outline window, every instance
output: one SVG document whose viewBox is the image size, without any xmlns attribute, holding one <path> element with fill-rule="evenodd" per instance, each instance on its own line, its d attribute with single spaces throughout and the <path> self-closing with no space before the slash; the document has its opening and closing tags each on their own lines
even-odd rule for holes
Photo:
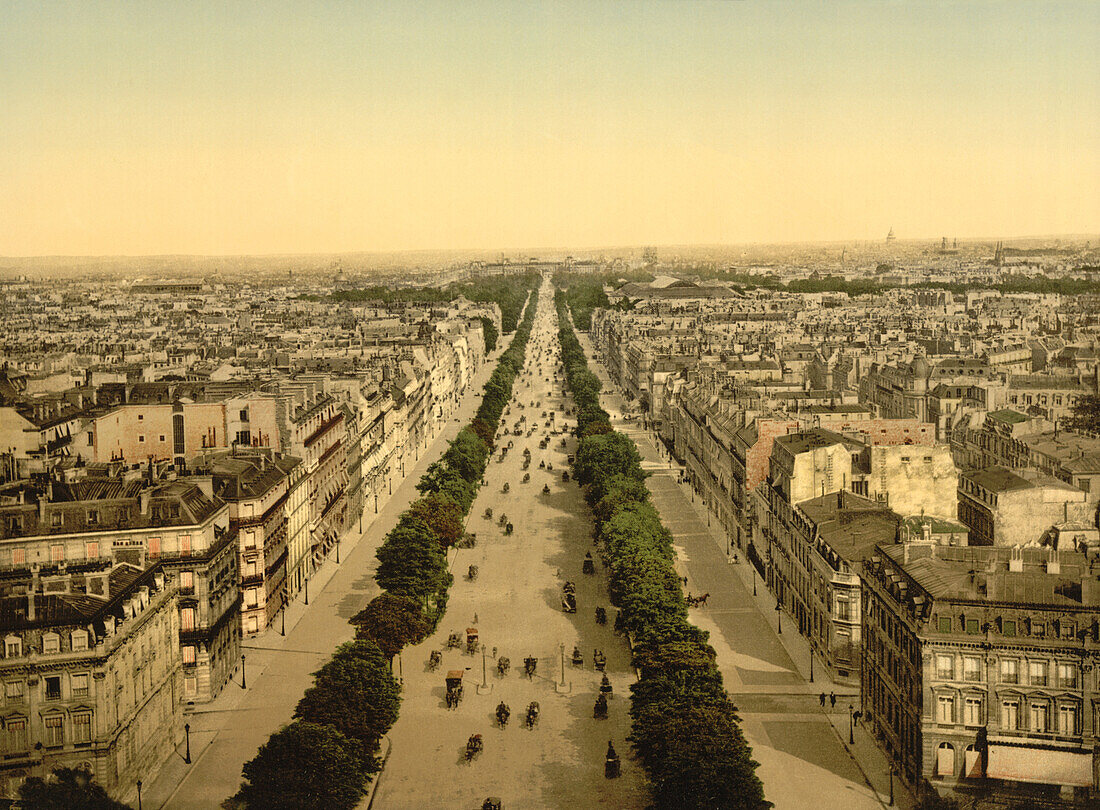
<svg viewBox="0 0 1100 810">
<path fill-rule="evenodd" d="M 239 417 L 240 421 L 245 422 L 249 421 L 249 413 L 247 408 L 245 409 L 241 409 L 239 413 Z"/>
<path fill-rule="evenodd" d="M 57 511 L 51 513 L 51 527 L 56 528 L 60 528 L 62 525 L 62 520 L 63 516 L 61 512 Z"/>
<path fill-rule="evenodd" d="M 183 608 L 181 611 L 181 631 L 193 631 L 195 628 L 195 608 Z"/>
<path fill-rule="evenodd" d="M 936 662 L 936 670 L 937 678 L 941 680 L 954 680 L 954 657 L 950 655 L 937 655 Z"/>
<path fill-rule="evenodd" d="M 81 697 L 89 695 L 89 676 L 83 672 L 79 674 L 74 674 L 70 676 L 70 686 L 73 697 Z"/>
<path fill-rule="evenodd" d="M 72 714 L 72 728 L 71 735 L 73 744 L 86 744 L 91 742 L 91 712 L 80 712 Z"/>
<path fill-rule="evenodd" d="M 1046 733 L 1049 727 L 1048 706 L 1045 702 L 1034 702 L 1030 704 L 1030 731 L 1034 733 Z"/>
<path fill-rule="evenodd" d="M 1017 659 L 1008 658 L 1001 661 L 1001 682 L 1014 684 L 1019 682 L 1019 663 Z"/>
<path fill-rule="evenodd" d="M 138 439 L 139 443 L 144 443 L 145 441 L 145 435 L 143 434 L 139 434 Z"/>
<path fill-rule="evenodd" d="M 192 591 L 194 587 L 194 577 L 192 571 L 180 571 L 180 589 L 183 591 Z"/>
<path fill-rule="evenodd" d="M 166 438 L 165 434 L 160 434 L 159 436 L 159 440 L 161 443 L 165 442 Z"/>
<path fill-rule="evenodd" d="M 1063 704 L 1059 706 L 1059 733 L 1065 735 L 1076 735 L 1080 733 L 1079 722 L 1079 713 L 1077 707 L 1072 704 Z"/>
<path fill-rule="evenodd" d="M 6 702 L 11 703 L 19 703 L 23 702 L 24 696 L 24 681 L 9 681 L 5 683 L 5 694 Z"/>
<path fill-rule="evenodd" d="M 185 664 L 194 664 L 196 661 L 196 648 L 190 644 L 182 648 L 182 662 Z"/>
<path fill-rule="evenodd" d="M 9 719 L 6 724 L 8 735 L 8 751 L 11 753 L 24 752 L 27 748 L 26 720 L 20 719 L 13 720 Z"/>
<path fill-rule="evenodd" d="M 91 509 L 87 511 L 87 522 L 92 525 L 95 525 L 99 523 L 99 514 L 98 510 Z"/>
<path fill-rule="evenodd" d="M 83 651 L 87 650 L 89 645 L 88 634 L 87 630 L 78 630 L 71 633 L 71 647 L 72 651 Z"/>
<path fill-rule="evenodd" d="M 52 676 L 44 678 L 46 696 L 46 700 L 60 700 L 61 696 L 61 680 L 60 676 Z"/>
<path fill-rule="evenodd" d="M 149 537 L 147 543 L 147 554 L 150 559 L 154 559 L 159 557 L 161 552 L 161 541 L 159 537 Z"/>
<path fill-rule="evenodd" d="M 12 549 L 12 564 L 15 566 L 20 566 L 25 565 L 25 549 L 21 548 Z"/>
<path fill-rule="evenodd" d="M 1031 629 L 1032 636 L 1041 637 L 1045 637 L 1046 633 L 1046 625 L 1042 622 L 1032 622 Z"/>
<path fill-rule="evenodd" d="M 250 588 L 245 591 L 245 598 L 244 600 L 246 608 L 255 608 L 258 604 L 258 600 L 257 589 L 253 588 Z"/>
<path fill-rule="evenodd" d="M 179 541 L 180 549 L 180 554 L 183 556 L 190 556 L 191 552 L 191 538 L 189 534 L 185 535 L 180 535 Z"/>
<path fill-rule="evenodd" d="M 55 545 L 51 545 L 50 550 L 52 563 L 58 563 L 65 560 L 65 550 L 64 545 L 57 544 Z"/>
<path fill-rule="evenodd" d="M 197 679 L 192 676 L 184 677 L 184 696 L 187 698 L 194 698 L 197 693 Z"/>
<path fill-rule="evenodd" d="M 1012 731 L 1020 730 L 1019 702 L 1015 699 L 1002 701 L 1002 725 L 1005 730 Z"/>
<path fill-rule="evenodd" d="M 99 546 L 99 542 L 85 542 L 85 555 L 86 559 L 97 559 L 100 555 Z"/>
<path fill-rule="evenodd" d="M 964 723 L 968 726 L 978 726 L 982 725 L 983 719 L 983 700 L 979 697 L 966 697 L 964 707 Z"/>
<path fill-rule="evenodd" d="M 59 635 L 52 633 L 43 634 L 42 640 L 43 644 L 43 654 L 54 654 L 60 652 L 60 639 Z"/>
<path fill-rule="evenodd" d="M 45 718 L 45 743 L 46 747 L 59 747 L 64 744 L 63 723 L 63 717 L 58 715 Z"/>
<path fill-rule="evenodd" d="M 976 619 L 967 619 L 965 625 L 966 633 L 971 634 L 978 634 L 980 631 L 980 622 Z"/>
<path fill-rule="evenodd" d="M 1048 682 L 1048 664 L 1044 661 L 1031 661 L 1029 664 L 1029 681 L 1031 685 L 1046 686 Z"/>
<path fill-rule="evenodd" d="M 1002 625 L 1002 633 L 1007 637 L 1015 637 L 1017 634 L 1017 623 L 1013 620 L 1005 620 Z"/>
<path fill-rule="evenodd" d="M 969 656 L 963 658 L 964 668 L 964 680 L 974 682 L 981 680 L 981 659 L 976 657 Z"/>
<path fill-rule="evenodd" d="M 7 636 L 5 642 L 5 657 L 12 658 L 21 657 L 22 653 L 22 643 L 21 638 L 14 636 Z"/>
<path fill-rule="evenodd" d="M 952 619 L 948 616 L 940 616 L 938 619 L 938 630 L 942 633 L 952 633 Z"/>
<path fill-rule="evenodd" d="M 1078 679 L 1077 676 L 1077 665 L 1070 663 L 1059 663 L 1057 666 L 1059 685 L 1063 687 L 1076 687 Z"/>
<path fill-rule="evenodd" d="M 851 611 L 850 602 L 847 597 L 837 597 L 837 619 L 843 621 L 851 621 Z"/>
<path fill-rule="evenodd" d="M 937 718 L 939 723 L 946 724 L 953 724 L 956 722 L 955 715 L 955 698 L 952 696 L 939 696 L 937 701 L 938 707 L 938 711 Z"/>
<path fill-rule="evenodd" d="M 144 414 L 138 414 L 137 417 L 139 421 L 143 421 L 144 416 L 142 415 Z"/>
</svg>

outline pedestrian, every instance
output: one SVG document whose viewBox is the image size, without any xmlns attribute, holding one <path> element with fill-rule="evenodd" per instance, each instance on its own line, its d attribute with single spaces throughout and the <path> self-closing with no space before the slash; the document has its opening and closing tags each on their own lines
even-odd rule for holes
<svg viewBox="0 0 1100 810">
<path fill-rule="evenodd" d="M 497 654 L 497 648 L 495 645 L 492 650 L 492 658 L 496 660 Z"/>
<path fill-rule="evenodd" d="M 476 625 L 480 622 L 479 621 L 478 614 L 475 612 L 473 619 L 473 624 Z M 834 698 L 834 705 L 835 703 L 835 696 Z"/>
<path fill-rule="evenodd" d="M 836 701 L 836 697 L 835 693 L 830 693 L 830 696 L 831 708 L 835 709 Z"/>
<path fill-rule="evenodd" d="M 826 701 L 826 693 L 822 692 L 819 697 L 821 707 L 824 708 Z"/>
</svg>

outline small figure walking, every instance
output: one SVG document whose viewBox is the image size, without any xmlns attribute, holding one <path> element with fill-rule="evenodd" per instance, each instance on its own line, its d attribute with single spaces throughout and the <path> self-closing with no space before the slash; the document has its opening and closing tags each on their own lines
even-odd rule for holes
<svg viewBox="0 0 1100 810">
<path fill-rule="evenodd" d="M 819 697 L 820 701 L 820 705 L 823 709 L 824 708 L 826 701 L 826 695 L 823 691 Z"/>
<path fill-rule="evenodd" d="M 830 696 L 831 708 L 835 709 L 836 701 L 837 699 L 835 693 L 830 693 Z"/>
<path fill-rule="evenodd" d="M 475 612 L 473 619 L 473 624 L 476 625 L 480 622 L 479 621 L 478 614 Z M 835 703 L 835 696 L 834 698 L 834 705 Z"/>
</svg>

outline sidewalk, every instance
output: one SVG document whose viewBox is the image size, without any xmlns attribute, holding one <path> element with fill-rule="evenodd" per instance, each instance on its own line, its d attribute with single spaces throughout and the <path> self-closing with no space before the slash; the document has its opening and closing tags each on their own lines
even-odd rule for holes
<svg viewBox="0 0 1100 810">
<path fill-rule="evenodd" d="M 439 457 L 460 428 L 473 417 L 485 384 L 499 356 L 499 350 L 488 359 L 463 396 L 462 403 L 394 489 L 384 506 L 380 502 L 378 514 L 363 522 L 363 533 L 356 522 L 340 540 L 340 561 L 337 565 L 335 551 L 315 570 L 309 581 L 309 606 L 305 605 L 304 589 L 265 632 L 242 641 L 243 660 L 226 686 L 212 702 L 188 707 L 184 720 L 190 725 L 191 765 L 184 762 L 185 742 L 178 747 L 178 756 L 167 761 L 156 775 L 146 781 L 142 807 L 197 810 L 216 807 L 239 788 L 242 767 L 273 732 L 291 720 L 294 707 L 312 680 L 312 673 L 329 658 L 336 646 L 355 635 L 347 620 L 379 592 L 373 578 L 375 550 L 410 502 L 418 496 L 415 486 L 428 465 Z"/>
</svg>

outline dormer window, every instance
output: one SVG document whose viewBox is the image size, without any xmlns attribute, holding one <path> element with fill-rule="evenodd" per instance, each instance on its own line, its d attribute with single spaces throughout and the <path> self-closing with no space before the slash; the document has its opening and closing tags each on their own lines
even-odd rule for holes
<svg viewBox="0 0 1100 810">
<path fill-rule="evenodd" d="M 71 635 L 71 647 L 73 651 L 84 651 L 88 649 L 88 632 L 84 630 L 73 631 Z"/>
<path fill-rule="evenodd" d="M 59 528 L 62 526 L 62 522 L 63 516 L 61 512 L 52 512 L 51 515 L 51 527 L 55 528 Z"/>
<path fill-rule="evenodd" d="M 99 511 L 95 509 L 89 509 L 87 512 L 87 520 L 88 524 L 93 525 L 98 525 L 100 520 Z"/>
<path fill-rule="evenodd" d="M 22 639 L 17 636 L 7 636 L 5 640 L 5 658 L 17 658 L 22 656 Z"/>
<path fill-rule="evenodd" d="M 43 654 L 55 654 L 60 652 L 60 636 L 55 633 L 47 633 L 42 636 L 43 650 Z"/>
</svg>

